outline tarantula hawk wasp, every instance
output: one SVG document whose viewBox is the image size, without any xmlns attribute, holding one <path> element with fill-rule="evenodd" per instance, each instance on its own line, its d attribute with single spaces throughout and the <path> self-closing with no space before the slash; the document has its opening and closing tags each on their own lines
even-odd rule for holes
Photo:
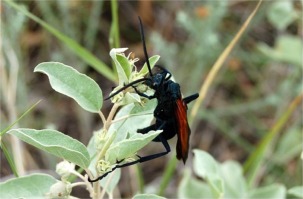
<svg viewBox="0 0 303 199">
<path fill-rule="evenodd" d="M 137 160 L 120 165 L 119 164 L 123 161 L 118 161 L 116 166 L 112 170 L 93 180 L 89 179 L 90 182 L 98 181 L 116 169 L 144 162 L 164 156 L 170 152 L 170 147 L 167 141 L 176 135 L 178 136 L 176 149 L 177 153 L 177 159 L 182 159 L 185 165 L 188 156 L 189 146 L 189 139 L 191 131 L 190 130 L 187 119 L 187 104 L 199 97 L 198 93 L 182 98 L 179 84 L 171 80 L 171 73 L 161 66 L 155 66 L 162 70 L 161 72 L 154 74 L 152 72 L 147 53 L 143 27 L 140 17 L 139 18 L 141 38 L 145 57 L 149 72 L 149 76 L 132 82 L 113 93 L 107 98 L 105 100 L 109 99 L 129 87 L 133 87 L 137 94 L 148 99 L 157 98 L 157 105 L 154 111 L 155 123 L 145 128 L 136 130 L 139 133 L 145 134 L 152 130 L 164 130 L 153 141 L 162 143 L 166 151 L 159 153 L 150 155 L 143 157 L 138 156 Z M 155 91 L 152 97 L 138 91 L 135 85 L 142 82 Z"/>
</svg>

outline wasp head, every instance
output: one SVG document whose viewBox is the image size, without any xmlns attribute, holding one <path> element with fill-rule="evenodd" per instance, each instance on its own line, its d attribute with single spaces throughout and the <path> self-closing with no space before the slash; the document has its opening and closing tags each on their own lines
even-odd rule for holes
<svg viewBox="0 0 303 199">
<path fill-rule="evenodd" d="M 158 87 L 162 85 L 165 79 L 165 74 L 161 73 L 158 73 L 156 74 L 151 77 L 150 76 L 150 81 L 148 81 L 147 80 L 146 85 L 153 89 L 157 89 Z"/>
</svg>

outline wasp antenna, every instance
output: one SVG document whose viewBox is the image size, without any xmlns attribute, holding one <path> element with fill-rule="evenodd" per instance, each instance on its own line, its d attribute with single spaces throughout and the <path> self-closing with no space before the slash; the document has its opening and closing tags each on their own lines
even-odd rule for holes
<svg viewBox="0 0 303 199">
<path fill-rule="evenodd" d="M 115 92 L 113 93 L 108 97 L 103 100 L 107 100 L 111 98 L 127 88 L 143 81 L 152 81 L 148 78 L 141 78 L 143 79 L 139 79 L 132 82 L 124 86 Z"/>
<path fill-rule="evenodd" d="M 144 31 L 142 23 L 140 16 L 138 16 L 139 21 L 140 25 L 141 40 L 142 40 L 143 45 L 143 49 L 146 61 L 150 75 L 151 76 L 153 76 L 151 69 L 150 63 L 149 62 L 149 58 L 147 53 L 145 40 Z"/>
</svg>

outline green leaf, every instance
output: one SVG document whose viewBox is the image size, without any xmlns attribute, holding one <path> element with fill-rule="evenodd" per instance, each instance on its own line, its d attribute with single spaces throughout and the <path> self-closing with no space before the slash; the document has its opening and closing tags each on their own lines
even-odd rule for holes
<svg viewBox="0 0 303 199">
<path fill-rule="evenodd" d="M 106 192 L 110 195 L 112 195 L 114 190 L 118 184 L 120 180 L 121 176 L 121 169 L 116 169 L 114 172 L 108 175 L 101 180 L 100 181 L 100 186 L 104 188 L 105 188 Z"/>
<path fill-rule="evenodd" d="M 222 198 L 224 196 L 225 192 L 224 183 L 222 179 L 218 177 L 214 177 L 212 178 L 207 180 L 207 182 L 211 188 L 212 192 L 215 196 L 215 198 Z"/>
<path fill-rule="evenodd" d="M 139 194 L 135 195 L 132 199 L 165 199 L 165 197 L 160 196 L 153 194 Z"/>
<path fill-rule="evenodd" d="M 200 177 L 205 178 L 209 178 L 218 177 L 219 175 L 219 169 L 218 164 L 214 159 L 214 158 L 207 153 L 201 150 L 195 149 L 194 151 L 193 149 L 194 157 L 194 161 L 193 168 L 196 174 Z"/>
<path fill-rule="evenodd" d="M 45 198 L 45 197 L 49 190 L 52 185 L 58 181 L 53 177 L 49 175 L 43 174 L 31 174 L 33 175 L 23 176 L 25 177 L 16 178 L 8 180 L 5 182 L 0 183 L 0 194 L 1 198 L 7 198 L 5 199 L 14 198 Z"/>
<path fill-rule="evenodd" d="M 98 151 L 99 153 L 101 148 L 102 150 L 102 155 L 105 155 L 106 152 L 113 142 L 117 134 L 117 131 L 109 132 L 105 135 L 103 130 L 99 130 L 99 132 L 94 132 L 94 134 L 92 138 L 91 138 L 87 147 L 87 149 L 90 155 L 91 159 L 90 166 L 89 164 L 89 169 L 92 173 L 92 174 L 96 176 L 97 172 L 96 171 L 97 153 Z M 97 143 L 98 145 L 98 146 L 96 145 Z"/>
<path fill-rule="evenodd" d="M 271 199 L 275 199 L 277 198 L 282 199 L 286 197 L 286 189 L 283 185 L 277 184 L 272 184 L 272 185 L 264 187 L 258 188 L 249 192 L 249 197 L 247 198 L 262 198 Z"/>
<path fill-rule="evenodd" d="M 103 97 L 102 92 L 100 88 L 96 82 L 89 77 L 85 75 L 80 73 L 72 67 L 56 62 L 46 62 L 40 64 L 36 66 L 34 72 L 40 72 L 46 74 L 49 78 L 50 83 L 53 89 L 60 93 L 68 96 L 74 99 L 81 107 L 90 112 L 97 113 L 101 109 L 103 101 Z"/>
<path fill-rule="evenodd" d="M 277 144 L 277 148 L 274 154 L 272 155 L 275 162 L 279 164 L 284 165 L 288 164 L 291 159 L 298 157 L 302 150 L 302 130 L 299 126 L 298 128 L 291 129 L 286 133 L 283 134 L 279 140 L 279 143 Z"/>
<path fill-rule="evenodd" d="M 131 157 L 135 155 L 135 153 L 141 149 L 150 142 L 158 135 L 162 132 L 162 130 L 158 130 L 156 131 L 150 131 L 150 132 L 146 134 L 142 134 L 138 133 L 135 134 L 129 138 L 121 141 L 112 145 L 111 146 L 107 151 L 105 157 L 106 160 L 112 163 L 116 163 L 117 160 L 123 160 L 123 159 Z"/>
<path fill-rule="evenodd" d="M 132 125 L 128 125 L 131 124 L 127 121 L 131 120 L 135 120 L 132 122 L 138 122 L 138 118 L 136 117 L 129 116 L 131 111 L 134 107 L 135 106 L 133 103 L 122 107 L 118 112 L 115 117 L 114 121 L 115 121 L 109 128 L 108 133 L 111 134 L 116 133 L 117 136 L 116 137 L 114 141 L 114 143 L 124 140 L 127 137 L 128 133 L 129 132 L 134 130 L 134 126 Z M 119 134 L 118 132 L 119 130 Z"/>
<path fill-rule="evenodd" d="M 87 146 L 87 150 L 90 156 L 91 161 L 90 162 L 90 166 L 89 164 L 88 169 L 93 173 L 91 174 L 96 175 L 97 171 L 96 173 L 96 166 L 95 168 L 97 156 L 96 155 L 97 148 L 96 145 L 96 141 L 95 141 L 97 134 L 97 132 L 94 132 L 93 136 L 91 137 Z"/>
<path fill-rule="evenodd" d="M 178 189 L 178 198 L 214 198 L 214 196 L 211 191 L 211 189 L 205 182 L 199 181 L 193 177 L 188 169 L 186 171 L 185 169 L 184 175 L 180 183 L 180 185 Z"/>
<path fill-rule="evenodd" d="M 1 139 L 3 137 L 0 137 L 0 140 L 1 149 L 8 163 L 10 168 L 15 176 L 15 177 L 19 177 L 18 171 L 17 171 L 15 163 L 12 155 L 6 146 L 6 145 L 3 139 Z"/>
<path fill-rule="evenodd" d="M 96 149 L 96 144 L 95 140 L 98 132 L 96 132 L 98 131 L 94 132 L 89 141 L 86 148 L 87 148 L 87 150 L 91 158 L 91 159 L 95 156 L 97 148 Z"/>
<path fill-rule="evenodd" d="M 135 104 L 134 108 L 131 110 L 130 114 L 152 114 L 153 116 L 153 113 L 158 102 L 157 103 L 157 99 L 153 99 L 146 101 L 143 106 L 140 104 Z"/>
<path fill-rule="evenodd" d="M 122 55 L 118 54 L 116 56 L 117 63 L 118 62 L 123 68 L 126 76 L 129 80 L 129 78 L 131 74 L 132 69 L 132 65 L 128 59 L 128 58 Z"/>
<path fill-rule="evenodd" d="M 118 74 L 119 84 L 119 86 L 122 86 L 129 83 L 129 75 L 126 74 L 130 74 L 131 69 L 131 65 L 128 60 L 122 53 L 128 49 L 129 48 L 114 48 L 110 51 L 110 55 L 115 64 L 116 69 Z"/>
<path fill-rule="evenodd" d="M 6 4 L 7 3 L 15 9 L 22 13 L 36 22 L 52 34 L 63 43 L 74 53 L 89 65 L 91 66 L 101 74 L 102 74 L 110 80 L 114 81 L 116 79 L 114 73 L 110 70 L 108 66 L 96 57 L 82 46 L 74 40 L 65 35 L 47 23 L 31 13 L 23 7 L 20 6 L 13 1 L 7 0 L 6 0 Z"/>
<path fill-rule="evenodd" d="M 219 168 L 218 164 L 214 159 L 214 158 L 204 151 L 195 149 L 194 151 L 193 149 L 194 155 L 194 160 L 193 167 L 196 174 L 201 177 L 205 179 L 211 188 L 213 193 L 214 193 L 216 198 L 220 198 L 223 197 L 224 192 L 224 188 L 223 181 L 219 174 Z"/>
<path fill-rule="evenodd" d="M 247 198 L 247 185 L 245 179 L 243 175 L 243 171 L 241 166 L 239 163 L 232 161 L 227 161 L 220 165 L 220 171 L 224 184 L 224 191 L 225 189 L 224 196 L 226 198 Z"/>
<path fill-rule="evenodd" d="M 86 148 L 81 142 L 55 130 L 46 129 L 42 130 L 28 129 L 23 129 L 11 129 L 8 133 L 16 136 L 23 141 L 40 149 L 47 152 L 71 162 L 83 168 L 88 168 L 90 161 L 90 157 Z"/>
<path fill-rule="evenodd" d="M 120 102 L 121 105 L 125 105 L 136 102 L 140 102 L 141 101 L 140 96 L 136 93 L 131 93 L 127 92 L 123 98 L 122 102 Z"/>
<path fill-rule="evenodd" d="M 303 198 L 303 186 L 298 186 L 294 187 L 288 190 L 287 192 L 288 194 L 299 198 Z"/>
<path fill-rule="evenodd" d="M 130 104 L 125 106 L 119 110 L 114 120 L 118 120 L 120 121 L 118 121 L 112 124 L 109 129 L 108 133 L 111 133 L 116 131 L 118 132 L 116 138 L 114 142 L 119 142 L 127 138 L 128 133 L 134 134 L 138 133 L 134 130 L 140 129 L 146 127 L 150 125 L 154 117 L 153 114 L 154 109 L 157 103 L 157 101 L 153 99 L 154 100 L 148 100 L 143 106 L 137 103 L 135 104 Z M 128 117 L 125 119 L 119 120 L 121 117 L 122 118 L 126 118 L 124 117 Z"/>
<path fill-rule="evenodd" d="M 278 37 L 276 42 L 274 48 L 272 48 L 262 43 L 258 45 L 258 49 L 267 56 L 277 61 L 280 61 L 296 65 L 301 67 L 302 65 L 302 42 L 301 38 L 295 36 L 289 35 L 283 35 Z"/>
<path fill-rule="evenodd" d="M 159 55 L 155 55 L 151 57 L 150 56 L 149 61 L 151 69 L 155 66 L 156 62 L 160 59 L 160 56 Z M 142 76 L 142 77 L 149 73 L 147 65 L 147 63 L 145 63 L 142 68 L 139 72 L 138 76 L 139 75 Z"/>
<path fill-rule="evenodd" d="M 296 19 L 298 18 L 298 14 L 295 12 L 292 1 L 276 1 L 271 4 L 267 13 L 267 17 L 270 23 L 274 26 L 279 30 L 285 30 L 287 27 L 289 25 Z"/>
</svg>

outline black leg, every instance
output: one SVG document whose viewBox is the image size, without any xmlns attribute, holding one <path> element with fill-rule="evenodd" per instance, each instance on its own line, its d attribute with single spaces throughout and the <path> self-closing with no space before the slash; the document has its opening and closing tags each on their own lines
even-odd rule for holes
<svg viewBox="0 0 303 199">
<path fill-rule="evenodd" d="M 162 143 L 165 148 L 166 151 L 159 153 L 150 155 L 143 157 L 138 156 L 139 158 L 139 159 L 132 162 L 130 162 L 120 165 L 116 165 L 112 170 L 105 173 L 101 176 L 96 179 L 91 180 L 89 177 L 88 180 L 90 182 L 95 182 L 102 179 L 107 176 L 107 175 L 115 170 L 115 169 L 120 168 L 121 168 L 133 165 L 139 163 L 141 163 L 158 158 L 167 154 L 171 151 L 170 147 L 167 141 L 160 135 L 159 134 L 158 137 Z M 120 161 L 118 161 L 118 163 L 122 162 Z"/>
<path fill-rule="evenodd" d="M 156 129 L 156 124 L 154 124 L 152 125 L 142 129 L 138 129 L 137 132 L 143 134 L 145 134 L 152 130 L 156 130 L 157 128 Z"/>
<path fill-rule="evenodd" d="M 139 159 L 135 161 L 127 163 L 121 165 L 117 165 L 117 168 L 120 168 L 132 165 L 139 163 L 141 163 L 158 158 L 167 154 L 171 151 L 170 147 L 167 141 L 167 140 L 164 139 L 161 135 L 161 133 L 158 137 L 161 141 L 161 142 L 165 148 L 166 150 L 166 151 L 155 154 L 150 155 L 143 157 L 139 157 Z"/>
<path fill-rule="evenodd" d="M 183 98 L 183 101 L 187 104 L 196 99 L 199 97 L 199 94 L 197 93 L 194 94 L 187 97 Z"/>
</svg>

